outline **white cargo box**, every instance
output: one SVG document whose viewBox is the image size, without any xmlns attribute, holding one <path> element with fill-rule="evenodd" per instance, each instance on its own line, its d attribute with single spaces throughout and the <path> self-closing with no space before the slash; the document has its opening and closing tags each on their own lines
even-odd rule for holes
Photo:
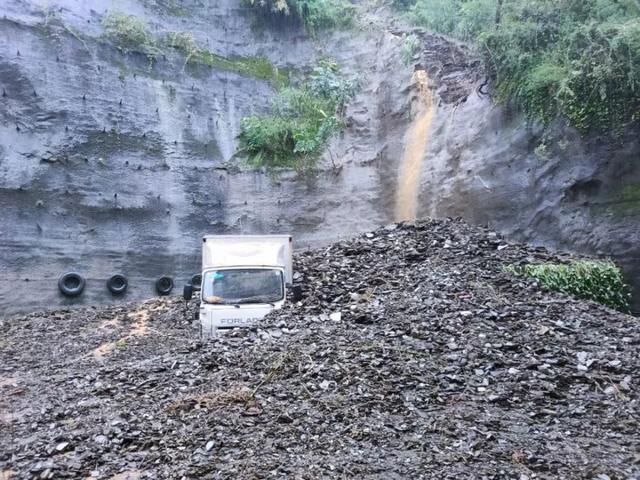
<svg viewBox="0 0 640 480">
<path fill-rule="evenodd" d="M 288 235 L 208 235 L 203 238 L 203 248 L 202 267 L 203 271 L 208 269 L 226 267 L 279 267 L 284 268 L 285 280 L 288 284 L 293 282 L 292 251 L 292 237 Z"/>
</svg>

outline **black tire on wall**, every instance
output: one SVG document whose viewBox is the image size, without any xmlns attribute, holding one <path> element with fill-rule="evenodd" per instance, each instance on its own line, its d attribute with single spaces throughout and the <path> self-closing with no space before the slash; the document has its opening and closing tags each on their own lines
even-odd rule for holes
<svg viewBox="0 0 640 480">
<path fill-rule="evenodd" d="M 62 294 L 68 297 L 75 297 L 80 295 L 83 291 L 85 287 L 86 283 L 85 279 L 79 274 L 75 272 L 67 272 L 60 277 L 58 281 L 58 287 Z"/>
<path fill-rule="evenodd" d="M 115 274 L 107 280 L 106 285 L 109 291 L 114 295 L 121 295 L 125 293 L 128 287 L 128 282 L 127 278 L 123 275 L 119 274 Z"/>
<path fill-rule="evenodd" d="M 172 291 L 174 287 L 174 283 L 172 278 L 168 276 L 162 276 L 157 280 L 155 284 L 156 290 L 160 295 L 168 295 Z"/>
<path fill-rule="evenodd" d="M 202 275 L 200 274 L 194 274 L 191 279 L 191 283 L 193 287 L 194 290 L 199 290 L 201 289 L 202 279 Z"/>
</svg>

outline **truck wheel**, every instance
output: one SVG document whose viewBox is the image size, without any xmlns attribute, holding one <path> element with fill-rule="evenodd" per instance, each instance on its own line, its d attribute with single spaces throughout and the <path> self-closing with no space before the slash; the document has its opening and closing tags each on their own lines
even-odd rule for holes
<svg viewBox="0 0 640 480">
<path fill-rule="evenodd" d="M 192 276 L 191 283 L 192 285 L 194 290 L 200 290 L 201 288 L 202 280 L 202 276 L 201 274 L 197 274 Z"/>
<path fill-rule="evenodd" d="M 157 280 L 155 284 L 158 294 L 163 295 L 168 295 L 172 290 L 174 286 L 174 283 L 172 278 L 168 276 L 162 276 Z"/>
<path fill-rule="evenodd" d="M 81 294 L 85 287 L 86 282 L 84 278 L 79 274 L 74 272 L 66 272 L 59 278 L 58 283 L 59 290 L 66 296 L 71 297 L 75 297 Z"/>
<path fill-rule="evenodd" d="M 119 295 L 124 294 L 128 287 L 128 282 L 127 278 L 123 275 L 119 274 L 115 274 L 107 280 L 106 285 L 109 291 L 114 295 Z"/>
</svg>

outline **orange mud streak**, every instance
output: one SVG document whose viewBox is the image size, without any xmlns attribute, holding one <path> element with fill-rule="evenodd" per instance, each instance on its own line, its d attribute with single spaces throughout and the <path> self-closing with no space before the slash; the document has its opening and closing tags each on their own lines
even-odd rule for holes
<svg viewBox="0 0 640 480">
<path fill-rule="evenodd" d="M 407 133 L 403 158 L 399 172 L 395 206 L 395 221 L 414 221 L 417 215 L 418 198 L 423 159 L 428 143 L 430 130 L 435 111 L 433 97 L 428 85 L 428 76 L 424 70 L 417 70 L 413 76 L 413 80 L 418 89 L 419 97 L 415 116 Z"/>
</svg>

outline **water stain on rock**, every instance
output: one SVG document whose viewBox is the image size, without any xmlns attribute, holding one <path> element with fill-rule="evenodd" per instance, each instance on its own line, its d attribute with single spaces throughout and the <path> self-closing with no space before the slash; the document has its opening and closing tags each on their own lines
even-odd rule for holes
<svg viewBox="0 0 640 480">
<path fill-rule="evenodd" d="M 406 138 L 403 157 L 398 175 L 398 184 L 396 196 L 395 221 L 406 221 L 415 220 L 417 215 L 420 181 L 423 168 L 423 161 L 428 143 L 431 126 L 435 112 L 433 95 L 429 87 L 429 79 L 426 70 L 416 70 L 413 77 L 414 88 L 417 92 L 417 98 L 412 104 L 415 110 Z"/>
</svg>

